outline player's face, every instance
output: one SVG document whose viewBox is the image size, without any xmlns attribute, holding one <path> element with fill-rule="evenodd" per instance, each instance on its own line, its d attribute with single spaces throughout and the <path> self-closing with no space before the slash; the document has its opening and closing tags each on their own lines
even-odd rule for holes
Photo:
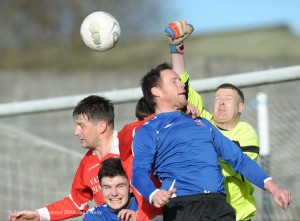
<svg viewBox="0 0 300 221">
<path fill-rule="evenodd" d="M 232 124 L 237 123 L 238 120 L 243 109 L 243 103 L 241 103 L 238 94 L 235 90 L 229 89 L 220 89 L 215 93 L 214 104 L 214 115 L 213 113 L 214 121 L 218 124 Z"/>
<path fill-rule="evenodd" d="M 162 102 L 164 106 L 163 108 L 166 108 L 165 111 L 170 111 L 179 110 L 183 108 L 187 105 L 185 86 L 180 80 L 178 75 L 172 70 L 170 69 L 166 69 L 168 70 L 163 70 L 160 75 L 161 77 L 161 83 L 157 88 L 159 89 L 158 96 L 158 100 L 159 98 Z"/>
<path fill-rule="evenodd" d="M 100 135 L 99 128 L 99 122 L 95 122 L 91 121 L 88 120 L 87 116 L 83 115 L 79 115 L 75 121 L 76 125 L 75 132 L 74 132 L 77 137 L 79 138 L 83 148 L 89 149 L 90 148 L 94 148 L 99 146 L 99 133 Z"/>
<path fill-rule="evenodd" d="M 118 211 L 124 208 L 126 208 L 129 203 L 131 190 L 128 183 L 127 178 L 123 176 L 117 176 L 113 177 L 104 177 L 101 179 L 101 183 L 102 193 L 105 201 L 108 206 L 114 211 Z"/>
</svg>

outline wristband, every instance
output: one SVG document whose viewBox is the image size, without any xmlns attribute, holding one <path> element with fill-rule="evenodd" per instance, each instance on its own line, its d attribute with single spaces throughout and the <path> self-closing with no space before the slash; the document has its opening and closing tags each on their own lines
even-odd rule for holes
<svg viewBox="0 0 300 221">
<path fill-rule="evenodd" d="M 181 43 L 176 45 L 172 44 L 169 44 L 170 48 L 170 53 L 173 54 L 171 53 L 183 54 L 184 52 L 184 48 L 183 43 Z"/>
</svg>

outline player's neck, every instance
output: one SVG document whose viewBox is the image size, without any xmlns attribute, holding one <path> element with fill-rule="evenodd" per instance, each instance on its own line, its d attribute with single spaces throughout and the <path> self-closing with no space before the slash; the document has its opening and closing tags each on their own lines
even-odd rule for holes
<svg viewBox="0 0 300 221">
<path fill-rule="evenodd" d="M 96 154 L 100 160 L 107 154 L 108 154 L 111 149 L 112 144 L 114 141 L 114 132 L 112 129 L 111 131 L 107 131 L 107 133 L 102 134 L 102 137 L 100 139 L 100 143 L 99 147 L 95 148 L 96 152 Z"/>
<path fill-rule="evenodd" d="M 216 126 L 221 129 L 226 130 L 231 130 L 236 127 L 236 126 L 238 122 L 225 122 L 227 123 L 220 122 L 216 123 L 218 122 L 215 122 Z"/>
</svg>

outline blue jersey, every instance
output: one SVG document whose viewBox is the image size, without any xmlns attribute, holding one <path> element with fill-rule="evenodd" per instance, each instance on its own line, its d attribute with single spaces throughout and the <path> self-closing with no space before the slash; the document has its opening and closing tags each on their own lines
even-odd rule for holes
<svg viewBox="0 0 300 221">
<path fill-rule="evenodd" d="M 119 221 L 121 220 L 117 217 L 118 213 L 118 212 L 111 211 L 111 209 L 106 205 L 108 204 L 102 204 L 104 205 L 96 206 L 86 212 L 83 218 L 83 221 Z M 131 197 L 130 203 L 129 204 L 126 209 L 137 211 L 138 209 L 138 205 L 136 200 L 135 197 Z"/>
<path fill-rule="evenodd" d="M 233 169 L 243 175 L 249 180 L 260 188 L 264 188 L 264 180 L 269 177 L 257 164 L 241 151 L 236 144 L 226 137 L 212 124 L 207 120 L 203 118 L 199 118 L 193 119 L 189 116 L 179 112 L 162 113 L 158 114 L 142 126 L 137 132 L 134 138 L 133 145 L 133 153 L 134 157 L 133 164 L 133 169 L 132 184 L 144 197 L 150 201 L 150 194 L 157 189 L 151 181 L 150 176 L 152 170 L 162 183 L 161 189 L 169 190 L 171 186 L 177 189 L 176 194 L 178 196 L 192 195 L 202 193 L 226 193 L 222 183 L 224 178 L 221 172 L 219 161 L 219 157 L 232 165 Z"/>
</svg>

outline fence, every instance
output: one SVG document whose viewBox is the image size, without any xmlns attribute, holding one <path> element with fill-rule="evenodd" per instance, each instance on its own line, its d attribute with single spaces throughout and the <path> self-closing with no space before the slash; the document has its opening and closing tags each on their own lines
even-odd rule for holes
<svg viewBox="0 0 300 221">
<path fill-rule="evenodd" d="M 79 162 L 85 151 L 80 149 L 80 145 L 73 135 L 74 123 L 70 111 L 77 102 L 87 95 L 81 95 L 52 99 L 39 100 L 6 104 L 0 104 L 0 111 L 1 119 L 0 128 L 1 148 L 2 152 L 0 156 L 0 174 L 1 178 L 0 185 L 0 220 L 5 220 L 9 211 L 23 209 L 35 209 L 62 198 L 68 194 L 74 174 Z M 255 192 L 258 208 L 257 214 L 253 220 L 300 220 L 300 194 L 297 187 L 300 180 L 299 161 L 299 147 L 300 107 L 299 103 L 300 87 L 300 66 L 288 68 L 242 74 L 201 80 L 191 82 L 195 89 L 201 92 L 207 110 L 211 110 L 213 97 L 213 90 L 219 83 L 228 82 L 238 85 L 243 89 L 246 99 L 246 107 L 241 120 L 251 123 L 258 132 L 257 97 L 258 93 L 265 93 L 268 97 L 268 106 L 269 138 L 270 154 L 268 159 L 270 175 L 282 186 L 293 192 L 293 202 L 288 211 L 283 211 L 273 203 L 270 195 L 264 196 L 264 191 L 256 188 Z M 135 103 L 142 93 L 136 87 L 133 91 L 129 90 L 112 91 L 99 93 L 109 98 L 115 103 L 116 113 L 116 129 L 120 129 L 124 124 L 132 121 L 134 112 Z M 261 157 L 258 162 L 264 166 L 265 159 Z"/>
</svg>

